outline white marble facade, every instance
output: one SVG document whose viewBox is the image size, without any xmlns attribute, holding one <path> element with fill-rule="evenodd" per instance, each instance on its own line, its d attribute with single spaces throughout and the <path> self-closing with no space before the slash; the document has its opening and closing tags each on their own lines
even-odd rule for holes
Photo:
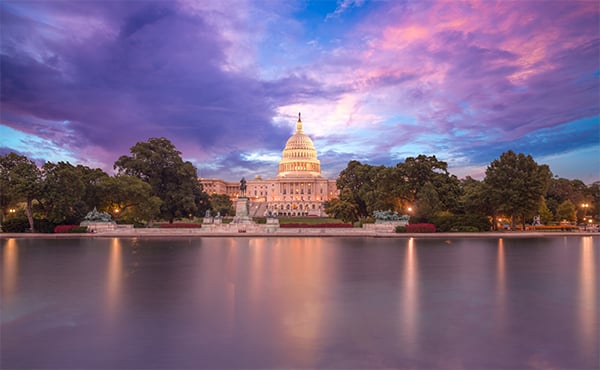
<svg viewBox="0 0 600 370">
<path fill-rule="evenodd" d="M 262 216 L 269 210 L 281 216 L 326 216 L 323 207 L 323 203 L 338 196 L 336 181 L 325 178 L 321 175 L 320 162 L 317 157 L 317 152 L 312 141 L 303 131 L 303 125 L 299 114 L 296 131 L 288 140 L 282 154 L 277 177 L 270 179 L 263 179 L 259 177 L 247 181 L 246 195 L 250 200 L 250 217 Z M 213 178 L 200 178 L 199 182 L 203 185 L 204 191 L 210 194 L 228 194 L 233 200 L 239 196 L 239 182 L 230 182 Z"/>
</svg>

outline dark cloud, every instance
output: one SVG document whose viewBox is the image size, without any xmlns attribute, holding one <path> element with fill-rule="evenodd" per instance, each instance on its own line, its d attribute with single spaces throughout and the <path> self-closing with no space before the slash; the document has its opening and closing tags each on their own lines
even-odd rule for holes
<svg viewBox="0 0 600 370">
<path fill-rule="evenodd" d="M 201 16 L 191 16 L 177 12 L 173 2 L 127 2 L 111 9 L 92 12 L 103 27 L 113 27 L 103 32 L 99 31 L 83 41 L 68 36 L 78 29 L 67 29 L 57 38 L 48 38 L 49 27 L 31 18 L 23 17 L 9 11 L 3 12 L 3 19 L 9 19 L 2 40 L 13 46 L 23 37 L 30 37 L 37 40 L 38 49 L 27 50 L 16 47 L 1 55 L 3 125 L 7 122 L 6 115 L 11 114 L 10 126 L 21 131 L 32 132 L 26 116 L 33 116 L 52 121 L 66 121 L 76 140 L 61 143 L 84 153 L 86 146 L 99 146 L 115 157 L 98 159 L 110 163 L 135 143 L 151 137 L 168 137 L 187 155 L 209 159 L 232 149 L 249 150 L 255 147 L 275 149 L 288 137 L 289 131 L 272 125 L 274 104 L 271 95 L 286 100 L 303 92 L 296 87 L 314 88 L 316 83 L 300 77 L 265 83 L 239 73 L 226 71 L 224 50 L 227 45 L 217 30 L 211 28 Z M 83 8 L 81 13 L 71 10 L 62 14 L 67 17 L 84 17 Z M 37 129 L 36 134 L 51 141 L 55 138 Z M 38 54 L 52 55 L 50 59 L 39 59 Z M 84 11 L 94 10 L 94 3 L 89 3 Z M 53 11 L 59 13 L 64 10 L 58 5 Z"/>
</svg>

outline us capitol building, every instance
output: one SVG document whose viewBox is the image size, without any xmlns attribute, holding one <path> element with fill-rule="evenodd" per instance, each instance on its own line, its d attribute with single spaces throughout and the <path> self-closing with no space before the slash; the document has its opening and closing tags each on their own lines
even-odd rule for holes
<svg viewBox="0 0 600 370">
<path fill-rule="evenodd" d="M 247 181 L 246 197 L 250 198 L 250 217 L 261 217 L 268 211 L 276 212 L 281 216 L 326 216 L 323 203 L 338 196 L 338 191 L 335 180 L 329 180 L 321 175 L 320 162 L 317 158 L 317 152 L 312 140 L 303 131 L 303 125 L 299 114 L 295 132 L 287 141 L 279 165 L 277 177 L 264 180 L 258 176 L 254 179 Z M 233 200 L 239 196 L 240 188 L 239 182 L 228 182 L 220 179 L 210 178 L 199 178 L 205 192 L 209 194 L 227 194 Z"/>
</svg>

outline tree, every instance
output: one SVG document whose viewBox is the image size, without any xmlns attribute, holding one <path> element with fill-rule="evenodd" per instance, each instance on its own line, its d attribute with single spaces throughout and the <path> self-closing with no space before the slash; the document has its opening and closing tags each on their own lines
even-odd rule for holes
<svg viewBox="0 0 600 370">
<path fill-rule="evenodd" d="M 31 232 L 35 231 L 33 216 L 33 200 L 40 194 L 41 188 L 41 175 L 39 170 L 35 163 L 24 156 L 20 156 L 12 152 L 4 156 L 0 156 L 0 179 L 2 206 L 5 207 L 9 204 L 22 201 L 26 202 L 26 213 Z"/>
<path fill-rule="evenodd" d="M 557 210 L 557 217 L 560 221 L 564 220 L 569 221 L 576 221 L 577 218 L 576 213 L 576 208 L 574 204 L 569 200 L 566 200 L 560 204 Z"/>
<path fill-rule="evenodd" d="M 138 142 L 130 150 L 132 156 L 121 156 L 115 163 L 114 167 L 119 173 L 137 177 L 151 185 L 153 195 L 161 199 L 160 216 L 172 223 L 175 218 L 186 217 L 190 215 L 199 215 L 208 207 L 207 196 L 203 191 L 197 179 L 197 171 L 190 161 L 182 161 L 181 154 L 167 138 L 151 138 L 146 142 Z"/>
<path fill-rule="evenodd" d="M 103 208 L 107 211 L 112 214 L 114 219 L 129 222 L 146 222 L 151 221 L 157 217 L 160 213 L 160 208 L 162 201 L 156 196 L 152 196 L 152 189 L 150 185 L 137 177 L 122 174 L 103 179 L 102 185 L 106 193 L 103 203 Z"/>
<path fill-rule="evenodd" d="M 546 202 L 545 197 L 542 197 L 539 208 L 538 213 L 539 211 L 540 220 L 542 224 L 547 224 L 552 221 L 553 217 L 553 215 L 549 208 L 547 206 Z"/>
<path fill-rule="evenodd" d="M 233 204 L 229 196 L 225 194 L 211 194 L 209 198 L 210 207 L 213 212 L 219 212 L 223 216 L 233 215 L 234 213 Z"/>
<path fill-rule="evenodd" d="M 461 193 L 460 183 L 457 177 L 449 173 L 447 169 L 447 163 L 439 160 L 434 156 L 419 155 L 415 158 L 410 156 L 402 163 L 398 163 L 396 167 L 400 174 L 396 176 L 404 179 L 403 193 L 403 198 L 413 202 L 418 201 L 419 193 L 428 182 L 433 186 L 441 203 L 440 209 L 456 212 L 459 210 L 460 203 L 459 201 Z"/>
<path fill-rule="evenodd" d="M 81 221 L 90 208 L 83 200 L 86 188 L 81 170 L 82 166 L 79 169 L 68 162 L 46 162 L 42 167 L 42 191 L 37 199 L 47 220 L 55 224 L 66 223 L 77 223 Z"/>
<path fill-rule="evenodd" d="M 417 194 L 416 207 L 415 214 L 416 218 L 425 221 L 429 222 L 437 213 L 443 210 L 443 205 L 437 192 L 435 188 L 431 182 L 426 182 L 420 189 Z"/>
<path fill-rule="evenodd" d="M 353 196 L 348 189 L 344 189 L 340 196 L 341 197 L 332 199 L 324 203 L 324 211 L 329 215 L 335 218 L 341 219 L 344 222 L 349 222 L 353 223 L 359 220 L 361 215 L 358 208 L 356 204 L 353 200 Z"/>
<path fill-rule="evenodd" d="M 516 154 L 511 150 L 502 154 L 499 159 L 493 161 L 487 169 L 484 181 L 487 185 L 491 203 L 495 211 L 504 212 L 511 216 L 514 229 L 515 218 L 519 215 L 524 229 L 526 220 L 538 212 L 542 198 L 546 193 L 552 175 L 547 165 L 538 165 L 530 155 Z"/>
</svg>

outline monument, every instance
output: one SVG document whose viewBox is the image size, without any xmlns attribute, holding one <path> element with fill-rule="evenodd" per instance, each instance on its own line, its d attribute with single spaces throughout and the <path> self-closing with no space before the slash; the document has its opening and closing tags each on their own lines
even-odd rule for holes
<svg viewBox="0 0 600 370">
<path fill-rule="evenodd" d="M 241 178 L 239 188 L 240 192 L 240 196 L 236 199 L 236 208 L 235 215 L 232 222 L 234 224 L 241 224 L 248 225 L 254 223 L 249 215 L 249 199 L 246 195 L 247 183 L 244 177 Z"/>
<path fill-rule="evenodd" d="M 373 216 L 375 219 L 375 223 L 369 224 L 363 224 L 363 229 L 368 230 L 379 232 L 393 232 L 397 226 L 406 226 L 409 222 L 410 216 L 405 214 L 400 216 L 396 211 L 392 212 L 391 210 L 383 211 L 377 210 L 373 212 Z"/>
<path fill-rule="evenodd" d="M 98 212 L 95 206 L 94 209 L 87 214 L 84 219 L 80 224 L 80 226 L 87 226 L 89 232 L 94 232 L 111 231 L 116 229 L 116 222 L 112 221 L 111 215 L 106 212 Z"/>
</svg>

